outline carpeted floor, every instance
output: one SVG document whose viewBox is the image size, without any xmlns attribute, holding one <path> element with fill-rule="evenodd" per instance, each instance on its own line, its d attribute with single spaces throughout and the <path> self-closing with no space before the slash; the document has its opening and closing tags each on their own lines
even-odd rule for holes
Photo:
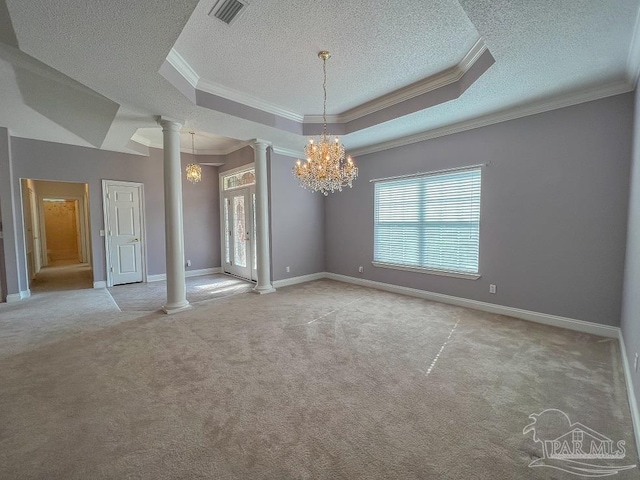
<svg viewBox="0 0 640 480">
<path fill-rule="evenodd" d="M 331 281 L 323 280 L 281 289 L 270 295 L 244 294 L 196 304 L 192 310 L 171 316 L 150 313 L 47 343 L 23 345 L 20 352 L 0 359 L 0 478 L 51 479 L 363 479 L 576 479 L 576 475 L 549 468 L 529 468 L 528 464 L 542 455 L 542 449 L 524 429 L 531 422 L 530 415 L 554 408 L 611 439 L 626 441 L 626 456 L 610 465 L 634 465 L 637 460 L 617 341 Z M 608 478 L 640 479 L 636 467 Z M 114 314 L 95 312 L 92 317 Z"/>
<path fill-rule="evenodd" d="M 142 316 L 140 312 L 122 313 L 106 289 L 92 289 L 91 268 L 87 264 L 46 267 L 39 272 L 31 286 L 32 297 L 18 303 L 0 303 L 0 358 L 35 349 L 45 344 L 55 343 L 73 336 L 80 335 Z"/>
<path fill-rule="evenodd" d="M 59 261 L 57 262 L 50 262 L 51 266 L 42 268 L 30 286 L 30 289 L 33 293 L 93 288 L 92 271 L 90 265 L 77 263 L 71 264 Z"/>
<path fill-rule="evenodd" d="M 153 311 L 160 310 L 166 301 L 166 281 L 139 283 L 110 287 L 109 291 L 117 304 L 122 311 Z M 213 274 L 186 278 L 187 294 L 188 301 L 193 304 L 200 302 L 229 296 L 250 291 L 255 286 L 251 283 L 231 276 L 220 274 Z"/>
</svg>

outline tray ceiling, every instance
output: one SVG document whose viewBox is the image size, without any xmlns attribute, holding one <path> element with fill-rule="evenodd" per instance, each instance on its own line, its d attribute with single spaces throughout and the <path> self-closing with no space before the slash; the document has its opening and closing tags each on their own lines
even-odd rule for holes
<svg viewBox="0 0 640 480">
<path fill-rule="evenodd" d="M 228 26 L 208 15 L 216 0 L 158 0 L 152 4 L 119 0 L 87 3 L 83 0 L 0 0 L 0 73 L 2 77 L 0 125 L 9 127 L 13 135 L 132 152 L 130 140 L 138 128 L 156 128 L 155 116 L 164 115 L 183 120 L 187 129 L 213 134 L 199 150 L 220 151 L 258 136 L 283 149 L 299 150 L 304 143 L 303 132 L 284 128 L 279 122 L 259 121 L 224 108 L 206 108 L 197 104 L 197 89 L 268 114 L 271 107 L 313 123 L 322 110 L 322 64 L 315 55 L 323 48 L 334 53 L 328 64 L 328 113 L 339 116 L 457 66 L 480 40 L 496 61 L 456 96 L 355 130 L 347 130 L 342 140 L 350 150 L 360 152 L 400 143 L 404 137 L 424 138 L 633 90 L 640 63 L 640 34 L 634 36 L 640 0 L 560 0 L 535 2 L 520 0 L 422 0 L 366 2 L 251 0 L 242 15 Z M 79 91 L 95 104 L 103 107 L 85 123 L 76 120 L 87 117 L 86 104 L 69 102 L 59 108 L 46 94 L 46 81 L 68 92 Z M 196 77 L 167 79 L 166 64 L 172 53 L 182 58 Z"/>
</svg>

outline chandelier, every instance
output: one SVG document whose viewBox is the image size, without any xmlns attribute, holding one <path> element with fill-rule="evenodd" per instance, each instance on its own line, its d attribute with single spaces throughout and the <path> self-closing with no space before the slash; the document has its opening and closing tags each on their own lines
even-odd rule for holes
<svg viewBox="0 0 640 480">
<path fill-rule="evenodd" d="M 197 163 L 189 163 L 186 168 L 186 174 L 187 180 L 194 184 L 199 182 L 202 178 L 202 171 L 201 166 Z M 195 132 L 191 131 L 190 134 L 191 134 L 192 156 L 195 158 L 194 138 Z"/>
<path fill-rule="evenodd" d="M 350 156 L 345 158 L 345 148 L 336 135 L 332 140 L 330 135 L 327 131 L 326 108 L 327 98 L 326 63 L 331 55 L 328 51 L 320 51 L 317 56 L 323 61 L 323 88 L 324 92 L 323 115 L 323 131 L 317 140 L 310 138 L 304 149 L 306 163 L 298 159 L 293 169 L 293 173 L 298 179 L 302 187 L 315 192 L 320 191 L 326 196 L 331 192 L 340 191 L 347 186 L 352 187 L 353 180 L 357 177 L 358 169 Z"/>
</svg>

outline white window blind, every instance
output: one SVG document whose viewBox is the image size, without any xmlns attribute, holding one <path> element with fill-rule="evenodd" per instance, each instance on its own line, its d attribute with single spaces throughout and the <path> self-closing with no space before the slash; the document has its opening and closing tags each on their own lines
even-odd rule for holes
<svg viewBox="0 0 640 480">
<path fill-rule="evenodd" d="M 374 263 L 420 268 L 449 272 L 478 274 L 480 204 L 481 190 L 481 168 L 475 168 L 376 182 L 374 186 Z"/>
</svg>

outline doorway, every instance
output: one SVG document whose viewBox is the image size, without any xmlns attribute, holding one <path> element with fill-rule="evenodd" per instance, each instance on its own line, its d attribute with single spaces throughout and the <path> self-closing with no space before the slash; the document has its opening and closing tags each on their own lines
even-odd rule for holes
<svg viewBox="0 0 640 480">
<path fill-rule="evenodd" d="M 223 272 L 245 279 L 255 281 L 257 277 L 256 244 L 255 191 L 255 173 L 253 167 L 245 167 L 238 170 L 221 174 L 221 194 L 222 246 Z"/>
<path fill-rule="evenodd" d="M 27 279 L 29 288 L 42 286 L 45 278 L 49 290 L 68 289 L 67 281 L 71 271 L 78 271 L 82 279 L 80 288 L 88 288 L 85 284 L 91 285 L 92 272 L 88 194 L 88 185 L 83 183 L 21 179 L 21 186 Z"/>
<path fill-rule="evenodd" d="M 103 199 L 105 226 L 105 241 L 107 272 L 107 286 L 144 282 L 146 267 L 144 246 L 145 244 L 143 194 L 143 187 L 141 183 L 108 180 L 103 180 Z"/>
</svg>

